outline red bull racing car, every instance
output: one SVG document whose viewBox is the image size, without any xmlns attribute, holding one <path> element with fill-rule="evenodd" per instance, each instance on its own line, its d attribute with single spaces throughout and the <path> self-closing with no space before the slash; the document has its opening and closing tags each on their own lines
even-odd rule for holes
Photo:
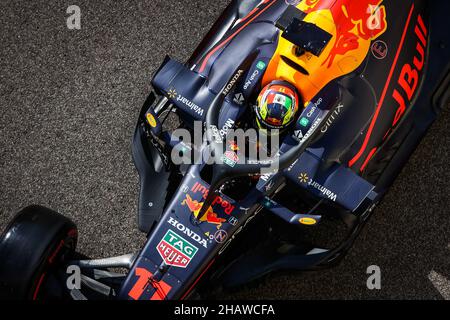
<svg viewBox="0 0 450 320">
<path fill-rule="evenodd" d="M 43 299 L 48 298 L 158 300 L 214 297 L 223 289 L 237 288 L 278 270 L 311 270 L 332 266 L 341 260 L 427 130 L 449 99 L 449 57 L 447 28 L 441 28 L 449 8 L 443 1 L 337 0 L 233 0 L 186 63 L 167 57 L 152 79 L 153 88 L 140 113 L 133 141 L 133 158 L 140 177 L 138 228 L 147 234 L 147 242 L 139 252 L 95 260 L 76 254 L 77 230 L 73 222 L 50 209 L 34 206 L 23 209 L 10 224 L 0 238 L 0 298 Z M 255 137 L 245 133 L 254 127 L 263 135 Z M 242 141 L 232 135 L 240 130 L 244 133 Z"/>
</svg>

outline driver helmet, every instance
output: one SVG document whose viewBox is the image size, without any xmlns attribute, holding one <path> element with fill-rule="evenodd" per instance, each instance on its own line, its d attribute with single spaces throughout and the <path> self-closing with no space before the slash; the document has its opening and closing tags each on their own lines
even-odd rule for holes
<svg viewBox="0 0 450 320">
<path fill-rule="evenodd" d="M 257 99 L 257 104 L 255 108 L 256 114 L 256 123 L 259 128 L 268 130 L 273 129 L 277 129 L 282 130 L 289 126 L 294 120 L 299 107 L 299 98 L 295 87 L 284 81 L 274 81 L 265 86 L 262 90 Z"/>
</svg>

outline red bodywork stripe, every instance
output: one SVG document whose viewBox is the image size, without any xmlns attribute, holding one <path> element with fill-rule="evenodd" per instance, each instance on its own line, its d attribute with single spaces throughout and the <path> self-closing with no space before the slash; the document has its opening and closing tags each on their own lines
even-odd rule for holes
<svg viewBox="0 0 450 320">
<path fill-rule="evenodd" d="M 63 246 L 65 242 L 63 241 L 65 240 L 61 240 L 57 247 L 48 260 L 49 265 L 50 264 L 53 264 L 54 260 L 59 252 Z"/>
<path fill-rule="evenodd" d="M 255 12 L 259 10 L 259 7 L 255 7 L 254 9 L 243 18 L 241 20 L 239 23 L 240 24 L 244 22 L 252 16 Z"/>
<path fill-rule="evenodd" d="M 229 42 L 247 26 L 252 22 L 277 1 L 274 1 L 268 5 L 257 14 L 254 17 L 248 21 L 235 32 L 225 40 L 219 45 L 212 49 L 205 58 L 199 70 L 200 73 L 204 71 L 209 60 L 214 53 L 215 53 L 226 44 Z M 256 8 L 250 12 L 243 20 L 243 21 L 247 20 L 250 15 L 257 11 L 258 8 Z M 266 0 L 266 2 L 268 1 L 270 0 Z"/>
<path fill-rule="evenodd" d="M 360 170 L 361 172 L 364 171 L 367 165 L 377 150 L 377 148 L 373 148 L 367 157 L 362 166 Z"/>
<path fill-rule="evenodd" d="M 399 56 L 403 46 L 407 31 L 410 21 L 414 8 L 414 4 L 412 4 L 407 21 L 405 25 L 400 43 L 398 47 L 396 55 L 388 77 L 378 105 L 373 118 L 370 125 L 362 146 L 358 153 L 354 157 L 354 158 L 349 161 L 349 167 L 353 166 L 359 159 L 365 150 L 366 148 L 379 114 L 381 108 L 384 102 L 386 95 L 387 91 L 389 87 L 392 76 L 397 64 Z"/>
<path fill-rule="evenodd" d="M 46 275 L 46 273 L 43 273 L 40 277 L 36 288 L 33 295 L 33 300 L 37 300 L 37 297 L 39 292 L 44 279 Z"/>
</svg>

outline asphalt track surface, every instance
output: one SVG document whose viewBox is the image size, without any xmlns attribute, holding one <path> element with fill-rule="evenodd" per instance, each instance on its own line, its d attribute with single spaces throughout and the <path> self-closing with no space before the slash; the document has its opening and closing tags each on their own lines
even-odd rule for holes
<svg viewBox="0 0 450 320">
<path fill-rule="evenodd" d="M 93 257 L 103 257 L 131 252 L 140 248 L 146 238 L 136 228 L 138 177 L 131 159 L 131 139 L 139 110 L 150 89 L 150 78 L 167 53 L 184 62 L 228 1 L 201 0 L 179 1 L 150 0 L 82 1 L 22 0 L 24 1 L 0 1 L 0 229 L 21 208 L 31 204 L 42 204 L 69 216 L 78 224 L 80 233 L 79 251 Z M 448 106 L 431 128 L 345 259 L 338 267 L 325 271 L 274 275 L 254 288 L 246 288 L 223 298 L 277 299 L 450 299 L 449 150 L 449 110 Z M 80 6 L 82 14 L 82 30 L 71 31 L 66 28 L 66 9 L 71 3 Z M 366 268 L 374 264 L 381 268 L 381 290 L 368 290 Z"/>
</svg>

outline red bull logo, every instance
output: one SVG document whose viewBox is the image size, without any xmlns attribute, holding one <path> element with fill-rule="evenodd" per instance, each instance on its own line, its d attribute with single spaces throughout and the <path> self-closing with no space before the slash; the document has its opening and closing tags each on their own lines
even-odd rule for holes
<svg viewBox="0 0 450 320">
<path fill-rule="evenodd" d="M 233 211 L 235 208 L 235 206 L 231 204 L 231 203 L 219 196 L 216 196 L 213 201 L 212 204 L 212 208 L 216 205 L 220 205 L 223 209 L 224 211 L 227 215 L 231 215 Z M 202 192 L 203 199 L 206 199 L 209 189 L 198 182 L 196 182 L 192 188 L 191 190 L 194 194 L 198 192 Z"/>
<path fill-rule="evenodd" d="M 238 144 L 234 141 L 229 141 L 229 146 L 231 151 L 238 151 L 240 150 Z"/>
<path fill-rule="evenodd" d="M 236 207 L 220 196 L 216 196 L 212 202 L 211 206 L 207 210 L 206 212 L 200 219 L 201 222 L 205 222 L 216 225 L 219 230 L 223 223 L 228 219 L 217 216 L 219 215 L 213 210 L 219 206 L 224 210 L 224 214 L 231 215 Z M 188 207 L 189 209 L 198 220 L 199 217 L 199 213 L 204 203 L 200 201 L 195 200 L 187 193 L 186 196 L 183 200 L 181 204 Z M 196 182 L 193 186 L 190 191 L 194 194 L 199 192 L 202 194 L 202 198 L 206 199 L 208 195 L 209 189 L 205 186 L 198 182 Z"/>
<path fill-rule="evenodd" d="M 213 211 L 212 207 L 209 207 L 206 213 L 200 219 L 201 222 L 206 222 L 217 225 L 217 229 L 221 229 L 222 223 L 226 221 L 226 219 L 218 217 L 218 215 Z M 201 208 L 203 206 L 203 202 L 199 202 L 195 200 L 194 200 L 187 194 L 186 193 L 186 198 L 183 200 L 182 205 L 186 205 L 196 218 L 198 218 L 198 215 Z"/>
<path fill-rule="evenodd" d="M 309 101 L 326 85 L 332 80 L 356 70 L 363 62 L 370 50 L 372 40 L 379 38 L 387 30 L 387 12 L 382 0 L 303 0 L 295 6 L 306 14 L 304 21 L 315 25 L 333 36 L 319 57 L 307 52 L 299 56 L 295 54 L 294 45 L 282 37 L 280 33 L 277 49 L 268 66 L 263 79 L 263 86 L 274 80 L 282 79 L 295 85 L 303 97 L 305 102 Z M 300 66 L 302 71 L 292 67 L 292 63 Z"/>
<path fill-rule="evenodd" d="M 375 126 L 382 125 L 377 123 L 380 113 L 390 111 L 383 111 L 392 100 L 393 105 L 389 105 L 389 108 L 395 108 L 395 113 L 393 116 L 392 122 L 389 127 L 385 127 L 387 131 L 383 138 L 383 142 L 387 139 L 404 116 L 411 103 L 414 98 L 422 77 L 426 58 L 426 49 L 428 45 L 428 38 L 429 32 L 420 14 L 419 13 L 414 29 L 414 33 L 416 37 L 415 47 L 416 51 L 409 61 L 398 67 L 394 64 L 391 69 L 391 73 L 398 68 L 399 75 L 395 84 L 389 97 L 388 89 L 391 83 L 390 77 L 386 83 L 374 116 L 371 122 L 362 145 L 358 152 L 349 162 L 349 166 L 354 166 L 364 156 L 360 171 L 364 171 L 366 167 L 378 149 L 379 145 L 375 145 L 372 139 L 372 133 Z M 414 7 L 412 5 L 409 16 L 403 33 L 406 34 Z M 397 53 L 397 57 L 401 52 L 404 42 L 402 41 L 399 46 Z"/>
<path fill-rule="evenodd" d="M 347 52 L 358 49 L 361 41 L 369 41 L 375 39 L 385 32 L 387 27 L 385 6 L 381 4 L 384 0 L 343 0 L 339 1 L 333 0 L 307 0 L 303 3 L 306 7 L 305 13 L 309 13 L 315 11 L 328 9 L 336 26 L 336 41 L 327 59 L 321 64 L 326 64 L 328 69 L 331 67 L 337 55 L 345 55 Z"/>
</svg>

